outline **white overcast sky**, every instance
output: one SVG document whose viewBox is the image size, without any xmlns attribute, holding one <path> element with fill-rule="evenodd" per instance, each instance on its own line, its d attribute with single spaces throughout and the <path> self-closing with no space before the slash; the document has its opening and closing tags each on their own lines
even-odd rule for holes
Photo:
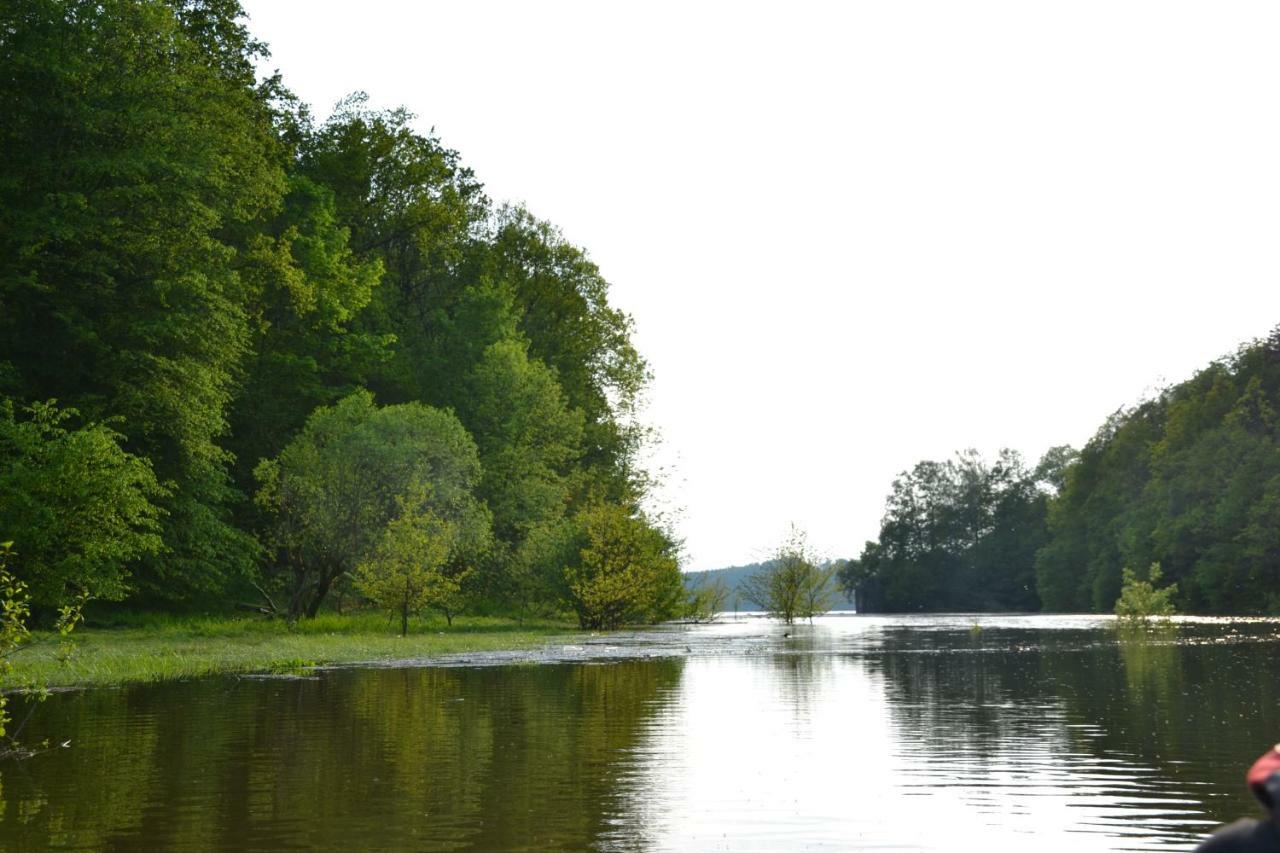
<svg viewBox="0 0 1280 853">
<path fill-rule="evenodd" d="M 689 570 L 760 560 L 795 521 L 830 556 L 854 556 L 875 535 L 893 476 L 923 458 L 944 458 L 957 449 L 1014 447 L 1033 461 L 1050 445 L 1084 443 L 1108 414 L 1280 324 L 1280 4 L 1229 2 L 931 2 L 752 3 L 346 2 L 247 0 L 251 31 L 268 43 L 288 85 L 324 116 L 343 94 L 365 89 L 377 106 L 408 106 L 473 168 L 494 200 L 522 202 L 587 250 L 613 285 L 612 301 L 635 318 L 637 344 L 655 371 L 646 418 L 664 435 L 656 463 L 671 469 L 658 503 L 678 513 Z"/>
</svg>

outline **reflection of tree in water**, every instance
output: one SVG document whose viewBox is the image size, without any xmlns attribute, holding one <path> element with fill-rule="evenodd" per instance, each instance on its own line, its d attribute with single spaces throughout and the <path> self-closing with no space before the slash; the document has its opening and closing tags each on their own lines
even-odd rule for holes
<svg viewBox="0 0 1280 853">
<path fill-rule="evenodd" d="M 140 831 L 145 825 L 145 791 L 152 758 L 162 747 L 159 731 L 131 708 L 127 697 L 117 691 L 102 690 L 76 695 L 73 706 L 56 715 L 58 722 L 41 729 L 72 740 L 70 746 L 78 752 L 73 768 L 78 778 L 96 779 L 98 784 L 77 786 L 75 795 L 64 797 L 45 789 L 43 778 L 48 759 L 64 757 L 68 750 L 39 754 L 29 760 L 0 763 L 0 818 L 0 849 L 27 849 L 22 842 L 9 843 L 7 839 L 29 838 L 32 850 L 41 847 L 103 847 L 107 838 L 121 831 Z M 102 732 L 104 719 L 116 720 L 106 733 L 130 749 L 80 749 L 79 733 L 90 727 Z M 70 697 L 56 696 L 39 709 L 46 714 Z M 211 738 L 197 748 L 218 747 L 217 738 Z M 32 729 L 44 722 L 38 718 L 31 723 Z"/>
<path fill-rule="evenodd" d="M 626 754 L 680 681 L 682 659 L 604 665 L 347 671 L 331 673 L 320 679 L 290 682 L 219 679 L 120 691 L 93 691 L 54 698 L 43 710 L 42 723 L 49 731 L 70 733 L 74 748 L 40 756 L 18 770 L 6 766 L 0 849 L 20 849 L 63 843 L 99 848 L 116 844 L 167 848 L 291 844 L 323 848 L 382 849 L 580 849 L 591 847 L 607 828 Z"/>
<path fill-rule="evenodd" d="M 794 723 L 798 728 L 806 725 L 811 718 L 812 709 L 819 698 L 823 687 L 832 676 L 833 661 L 829 651 L 829 641 L 820 628 L 802 624 L 787 627 L 788 636 L 776 650 L 765 658 L 771 677 L 779 691 L 781 703 L 790 708 Z"/>
<path fill-rule="evenodd" d="M 1167 704 L 1172 701 L 1172 694 L 1181 688 L 1180 654 L 1177 645 L 1177 628 L 1171 623 L 1132 624 L 1119 622 L 1116 629 L 1117 643 L 1125 674 L 1127 687 L 1132 701 L 1143 703 L 1146 693 L 1156 693 L 1155 702 Z"/>
<path fill-rule="evenodd" d="M 885 632 L 885 654 L 871 663 L 882 668 L 890 706 L 898 729 L 909 741 L 918 741 L 920 746 L 963 752 L 981 762 L 994 755 L 1000 745 L 1037 732 L 1047 698 L 1037 689 L 1039 670 L 1036 656 L 1009 639 L 993 633 L 923 632 L 900 630 Z"/>
<path fill-rule="evenodd" d="M 1222 625 L 1180 625 L 1137 637 L 1103 631 L 1044 631 L 990 630 L 965 636 L 960 632 L 886 631 L 883 654 L 869 660 L 883 669 L 889 706 L 906 753 L 918 752 L 932 774 L 948 771 L 975 780 L 993 768 L 1026 767 L 1033 772 L 1061 772 L 1069 764 L 1111 774 L 1099 784 L 1114 784 L 1117 801 L 1128 795 L 1174 796 L 1204 803 L 1210 820 L 1223 821 L 1253 810 L 1253 804 L 1241 781 L 1246 766 L 1280 733 L 1280 661 L 1274 642 L 1224 642 Z"/>
<path fill-rule="evenodd" d="M 1227 820 L 1256 808 L 1241 779 L 1255 756 L 1276 740 L 1280 725 L 1280 661 L 1274 641 L 1248 635 L 1274 630 L 1260 625 L 1229 629 L 1220 624 L 1199 625 L 1183 624 L 1160 630 L 1145 638 L 1119 636 L 1110 642 L 1101 642 L 1091 655 L 1057 658 L 1048 662 L 1073 715 L 1100 724 L 1087 746 L 1101 754 L 1125 756 L 1159 770 L 1163 776 L 1193 787 L 1204 786 L 1220 795 L 1206 802 L 1215 820 Z"/>
</svg>

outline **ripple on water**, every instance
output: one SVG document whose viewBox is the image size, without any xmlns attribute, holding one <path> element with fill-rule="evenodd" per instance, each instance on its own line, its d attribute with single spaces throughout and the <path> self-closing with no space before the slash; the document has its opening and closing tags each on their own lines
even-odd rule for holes
<svg viewBox="0 0 1280 853">
<path fill-rule="evenodd" d="M 1280 732 L 1277 621 L 1185 619 L 1138 641 L 1120 636 L 1108 617 L 955 616 L 833 617 L 789 629 L 761 619 L 565 638 L 530 652 L 474 654 L 261 678 L 223 678 L 53 696 L 32 720 L 31 737 L 70 738 L 73 745 L 0 770 L 3 849 L 274 849 L 343 847 L 374 850 L 795 850 L 799 849 L 1186 850 L 1210 827 L 1251 810 L 1242 771 Z"/>
</svg>

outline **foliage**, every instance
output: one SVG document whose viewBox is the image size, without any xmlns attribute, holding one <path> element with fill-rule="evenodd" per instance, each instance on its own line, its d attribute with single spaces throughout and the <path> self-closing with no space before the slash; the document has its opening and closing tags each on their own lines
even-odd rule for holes
<svg viewBox="0 0 1280 853">
<path fill-rule="evenodd" d="M 555 228 L 521 208 L 504 208 L 495 216 L 492 239 L 476 248 L 474 275 L 509 283 L 520 312 L 520 330 L 529 342 L 531 355 L 554 370 L 569 406 L 584 413 L 585 464 L 611 500 L 625 500 L 639 486 L 631 463 L 645 436 L 632 419 L 638 397 L 648 379 L 648 366 L 631 344 L 632 319 L 607 303 L 609 285 L 585 251 L 568 243 Z"/>
<path fill-rule="evenodd" d="M 430 508 L 417 507 L 426 500 L 402 500 L 401 513 L 388 524 L 371 556 L 356 568 L 356 581 L 361 590 L 380 607 L 400 616 L 400 634 L 407 635 L 409 617 L 432 605 L 440 605 L 447 615 L 457 607 L 462 584 L 470 571 L 457 575 L 445 574 L 444 569 L 454 544 L 455 527 L 438 517 Z"/>
<path fill-rule="evenodd" d="M 173 598 L 214 590 L 250 564 L 253 542 L 229 523 L 228 453 L 219 444 L 250 335 L 243 282 L 236 266 L 254 222 L 279 203 L 284 183 L 270 105 L 272 82 L 258 86 L 253 63 L 262 50 L 240 24 L 235 3 L 19 0 L 0 11 L 0 75 L 6 82 L 0 91 L 0 288 L 0 364 L 8 363 L 8 394 L 25 403 L 57 397 L 97 423 L 113 417 L 129 451 L 146 458 L 168 488 L 161 533 L 167 547 L 163 559 L 146 560 L 135 572 L 136 581 L 158 596 Z"/>
<path fill-rule="evenodd" d="M 1127 620 L 1144 621 L 1152 617 L 1165 618 L 1177 614 L 1172 600 L 1177 591 L 1177 583 L 1158 588 L 1162 575 L 1159 563 L 1153 563 L 1149 568 L 1146 579 L 1141 579 L 1128 567 L 1123 568 L 1121 593 L 1115 604 L 1114 610 L 1117 616 Z"/>
<path fill-rule="evenodd" d="M 158 534 L 161 512 L 154 502 L 164 496 L 148 462 L 121 449 L 122 436 L 103 424 L 90 424 L 68 430 L 68 422 L 77 415 L 74 409 L 59 409 L 51 402 L 33 404 L 18 416 L 11 401 L 0 399 L 0 528 L 15 531 L 17 544 L 12 568 L 36 605 L 54 609 L 83 591 L 97 598 L 119 599 L 126 593 L 127 565 L 138 557 L 160 553 L 162 545 Z"/>
<path fill-rule="evenodd" d="M 923 461 L 894 481 L 877 541 L 868 543 L 859 559 L 845 566 L 839 579 L 847 594 L 855 594 L 860 612 L 933 610 L 986 611 L 1038 609 L 1034 570 L 1035 555 L 1046 539 L 1045 517 L 1050 496 L 1070 455 L 1069 449 L 1054 448 L 1035 470 L 1028 470 L 1018 453 L 1003 449 L 992 463 L 971 449 L 945 462 Z"/>
<path fill-rule="evenodd" d="M 704 576 L 691 580 L 686 579 L 686 597 L 683 618 L 693 622 L 705 622 L 714 620 L 719 613 L 723 612 L 729 599 L 730 589 L 722 576 L 709 580 Z"/>
<path fill-rule="evenodd" d="M 332 191 L 337 218 L 349 231 L 349 245 L 357 261 L 378 264 L 384 274 L 358 327 L 391 334 L 395 341 L 386 361 L 370 370 L 367 384 L 382 397 L 396 401 L 419 400 L 437 406 L 457 405 L 457 388 L 484 348 L 504 335 L 487 326 L 492 314 L 464 309 L 487 303 L 473 298 L 473 290 L 482 284 L 478 277 L 458 275 L 459 268 L 487 213 L 487 200 L 471 172 L 462 166 L 457 152 L 445 148 L 436 136 L 419 134 L 412 129 L 413 115 L 404 109 L 377 110 L 370 107 L 368 96 L 358 92 L 341 102 L 325 124 L 304 135 L 299 151 L 300 174 Z M 510 318 L 498 317 L 493 322 L 510 323 Z"/>
<path fill-rule="evenodd" d="M 410 505 L 410 514 L 426 514 L 455 527 L 455 554 L 475 554 L 483 549 L 489 534 L 489 515 L 472 493 L 481 473 L 475 444 L 454 416 L 416 402 L 378 408 L 370 393 L 362 391 L 312 413 L 300 433 L 275 458 L 261 463 L 256 472 L 261 486 L 256 499 L 272 521 L 265 535 L 274 552 L 274 567 L 287 587 L 289 615 L 314 617 L 334 582 L 372 557 L 389 524 Z"/>
<path fill-rule="evenodd" d="M 581 453 L 582 413 L 566 407 L 554 373 L 542 364 L 528 357 L 524 343 L 510 339 L 489 345 L 468 378 L 466 401 L 459 406 L 459 416 L 476 437 L 483 472 L 477 492 L 493 513 L 494 536 L 498 546 L 484 573 L 486 592 L 495 597 L 526 600 L 537 593 L 535 579 L 528 575 L 546 570 L 538 564 L 539 541 L 530 541 L 558 524 L 565 516 L 573 500 L 577 462 Z"/>
<path fill-rule="evenodd" d="M 332 589 L 346 591 L 356 566 L 370 557 L 419 468 L 390 421 L 414 421 L 465 457 L 465 477 L 431 470 L 432 512 L 459 531 L 442 576 L 468 583 L 436 601 L 449 617 L 467 603 L 533 612 L 563 602 L 563 568 L 581 561 L 569 541 L 596 504 L 638 507 L 649 484 L 636 459 L 647 434 L 635 413 L 649 371 L 631 343 L 631 320 L 608 302 L 609 285 L 585 251 L 522 208 L 493 207 L 462 158 L 403 109 L 377 110 L 363 93 L 347 97 L 322 124 L 275 77 L 257 78 L 266 47 L 250 35 L 238 0 L 17 0 L 0 8 L 0 207 L 0 397 L 14 401 L 5 436 L 35 429 L 23 413 L 53 398 L 81 413 L 88 425 L 47 440 L 49 459 L 24 462 L 0 475 L 0 520 L 22 537 L 15 569 L 30 584 L 37 606 L 58 604 L 79 583 L 98 595 L 166 609 L 219 606 L 253 586 L 284 590 L 290 615 L 314 614 Z M 313 413 L 341 409 L 353 395 L 369 394 L 406 409 L 379 416 L 322 450 Z M 129 484 L 91 538 L 85 523 L 108 494 L 85 487 Z M 58 513 L 73 520 L 75 534 L 60 541 L 47 522 Z M 352 449 L 371 452 L 369 459 L 338 461 Z"/>
<path fill-rule="evenodd" d="M 252 320 L 252 352 L 245 361 L 245 379 L 230 412 L 231 434 L 227 445 L 240 462 L 237 472 L 242 485 L 251 486 L 251 470 L 259 460 L 276 455 L 316 406 L 331 404 L 355 390 L 361 381 L 386 359 L 393 344 L 392 335 L 357 328 L 356 321 L 372 299 L 382 273 L 380 261 L 357 259 L 349 246 L 349 231 L 339 223 L 332 191 L 298 174 L 289 175 L 288 190 L 279 212 L 248 243 L 240 273 L 246 285 L 248 310 Z"/>
<path fill-rule="evenodd" d="M 1138 406 L 1117 412 L 1084 448 L 1078 461 L 1067 470 L 1064 487 L 1048 512 L 1050 539 L 1037 557 L 1037 578 L 1046 609 L 1108 611 L 1122 591 L 1123 566 L 1160 564 L 1165 576 L 1178 587 L 1174 599 L 1183 610 L 1220 613 L 1280 613 L 1280 530 L 1274 522 L 1280 506 L 1280 425 L 1274 412 L 1280 399 L 1280 328 L 1266 339 L 1254 342 Z"/>
<path fill-rule="evenodd" d="M 567 604 L 577 614 L 581 628 L 613 629 L 630 622 L 655 622 L 675 616 L 684 591 L 672 540 L 641 516 L 613 504 L 597 504 L 580 513 L 575 520 L 573 546 L 569 556 L 570 564 L 563 569 L 564 585 L 562 589 Z"/>
<path fill-rule="evenodd" d="M 835 568 L 831 566 L 823 567 L 808 544 L 804 533 L 793 526 L 790 536 L 779 548 L 773 559 L 766 568 L 746 579 L 739 587 L 747 597 L 761 604 L 769 614 L 789 625 L 798 619 L 810 619 L 827 611 L 834 591 Z"/>
</svg>

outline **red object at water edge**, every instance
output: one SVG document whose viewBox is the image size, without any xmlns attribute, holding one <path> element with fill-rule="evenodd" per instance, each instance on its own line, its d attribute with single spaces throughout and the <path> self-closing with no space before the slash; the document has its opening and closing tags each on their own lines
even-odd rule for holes
<svg viewBox="0 0 1280 853">
<path fill-rule="evenodd" d="M 1247 774 L 1247 782 L 1251 789 L 1262 799 L 1270 805 L 1270 797 L 1266 790 L 1266 783 L 1271 777 L 1280 772 L 1280 744 L 1278 744 L 1254 762 Z"/>
</svg>

